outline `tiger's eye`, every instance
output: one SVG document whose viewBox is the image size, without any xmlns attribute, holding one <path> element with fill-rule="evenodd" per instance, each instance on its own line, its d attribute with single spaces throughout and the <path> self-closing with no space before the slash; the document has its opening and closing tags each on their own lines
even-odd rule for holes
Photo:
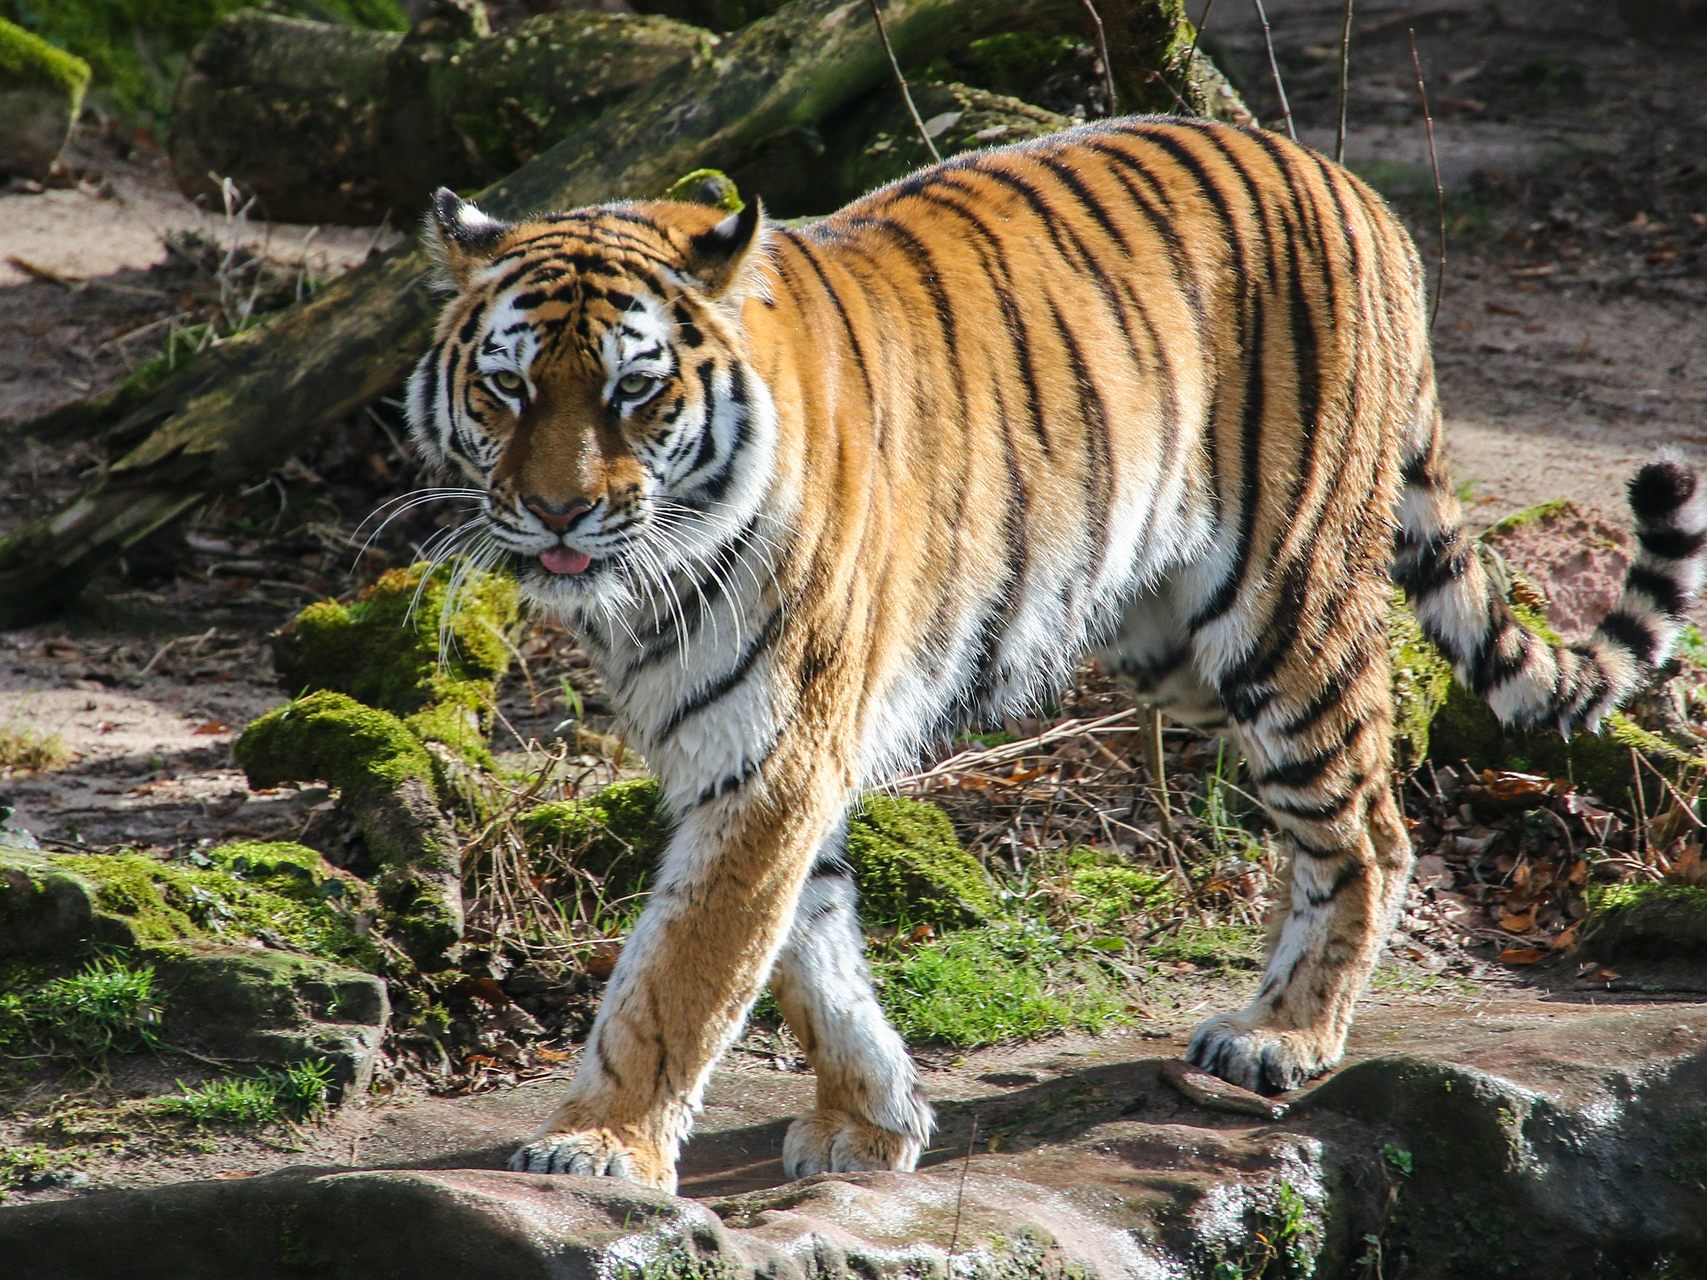
<svg viewBox="0 0 1707 1280">
<path fill-rule="evenodd" d="M 525 378 L 512 370 L 498 370 L 489 375 L 489 380 L 492 386 L 503 395 L 513 398 L 519 398 L 525 395 L 527 384 Z"/>
<path fill-rule="evenodd" d="M 625 396 L 636 396 L 648 390 L 656 380 L 655 376 L 647 373 L 629 373 L 621 378 L 617 384 L 617 390 Z"/>
</svg>

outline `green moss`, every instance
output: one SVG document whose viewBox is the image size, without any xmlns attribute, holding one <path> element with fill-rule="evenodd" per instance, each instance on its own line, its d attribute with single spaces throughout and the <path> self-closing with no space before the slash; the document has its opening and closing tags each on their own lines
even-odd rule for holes
<svg viewBox="0 0 1707 1280">
<path fill-rule="evenodd" d="M 223 18 L 242 9 L 256 7 L 250 0 L 45 0 L 0 0 L 0 15 L 86 61 L 93 70 L 93 86 L 109 106 L 127 115 L 153 114 L 163 118 L 180 68 L 189 50 Z M 297 16 L 381 29 L 402 30 L 408 26 L 397 0 L 283 0 L 270 7 Z"/>
<path fill-rule="evenodd" d="M 846 853 L 859 889 L 862 917 L 870 924 L 897 926 L 929 923 L 942 929 L 979 924 L 996 914 L 997 903 L 991 882 L 978 861 L 964 851 L 945 812 L 931 803 L 907 798 L 867 795 L 850 818 Z"/>
<path fill-rule="evenodd" d="M 438 700 L 407 717 L 402 723 L 421 741 L 440 744 L 474 767 L 489 770 L 496 769 L 496 764 L 482 727 L 490 717 L 493 703 L 493 689 L 490 682 L 480 680 L 444 681 L 434 684 Z M 442 791 L 446 779 L 440 775 L 437 779 Z"/>
<path fill-rule="evenodd" d="M 1091 849 L 1078 849 L 1068 854 L 1068 886 L 1074 898 L 1071 908 L 1075 920 L 1107 932 L 1119 932 L 1134 921 L 1162 907 L 1173 899 L 1175 893 L 1166 878 L 1128 865 L 1114 855 Z"/>
<path fill-rule="evenodd" d="M 1484 539 L 1497 539 L 1536 523 L 1574 514 L 1576 509 L 1569 499 L 1559 498 L 1540 503 L 1505 517 L 1489 527 L 1483 535 Z"/>
<path fill-rule="evenodd" d="M 514 581 L 501 575 L 469 573 L 459 586 L 452 610 L 445 609 L 450 570 L 429 571 L 425 565 L 387 572 L 349 604 L 326 600 L 307 607 L 274 637 L 274 659 L 280 673 L 293 692 L 331 690 L 403 717 L 440 701 L 458 701 L 484 709 L 491 703 L 490 684 L 507 670 L 512 652 L 506 636 L 518 623 L 519 593 Z M 483 697 L 473 694 L 463 686 L 472 681 L 488 683 Z"/>
<path fill-rule="evenodd" d="M 1099 1030 L 1122 1018 L 1126 1005 L 1120 980 L 1092 955 L 1074 955 L 1067 940 L 1035 921 L 1005 920 L 981 929 L 952 932 L 934 941 L 900 950 L 878 950 L 871 955 L 881 1005 L 898 1031 L 906 1038 L 943 1041 L 964 1048 L 1073 1030 Z"/>
<path fill-rule="evenodd" d="M 671 185 L 664 194 L 663 199 L 705 204 L 732 214 L 746 207 L 735 183 L 718 169 L 702 168 L 690 172 Z"/>
<path fill-rule="evenodd" d="M 1699 961 L 1707 958 L 1707 887 L 1650 883 L 1617 885 L 1590 889 L 1589 899 L 1592 914 L 1586 932 L 1589 949 L 1603 958 L 1635 957 L 1665 961 Z"/>
<path fill-rule="evenodd" d="M 278 708 L 250 724 L 236 742 L 234 753 L 253 787 L 264 788 L 291 782 L 322 780 L 347 795 L 358 796 L 395 789 L 410 778 L 420 779 L 430 790 L 434 783 L 433 763 L 421 743 L 395 715 L 362 704 L 339 692 L 319 691 Z"/>
<path fill-rule="evenodd" d="M 14 85 L 41 84 L 63 91 L 71 101 L 70 118 L 75 120 L 91 75 L 90 65 L 80 58 L 0 17 L 0 77 Z"/>
<path fill-rule="evenodd" d="M 1395 593 L 1389 615 L 1388 645 L 1392 669 L 1392 685 L 1395 713 L 1395 764 L 1402 773 L 1409 773 L 1429 756 L 1432 724 L 1445 702 L 1453 685 L 1453 671 L 1434 645 L 1423 634 L 1419 623 L 1400 593 Z"/>
<path fill-rule="evenodd" d="M 662 807 L 660 786 L 652 779 L 617 782 L 588 798 L 546 803 L 524 812 L 517 821 L 536 857 L 554 857 L 580 871 L 591 873 L 605 883 L 607 894 L 625 895 L 639 890 L 664 848 L 672 827 Z"/>
<path fill-rule="evenodd" d="M 162 861 L 136 854 L 101 854 L 56 856 L 55 863 L 94 882 L 96 908 L 121 918 L 138 944 L 170 944 L 189 938 L 249 942 L 266 935 L 310 955 L 339 961 L 372 972 L 380 968 L 380 957 L 370 942 L 355 930 L 353 916 L 331 906 L 329 899 L 355 895 L 357 881 L 337 875 L 316 852 L 299 845 L 246 843 L 219 847 L 209 852 L 209 868 Z"/>
</svg>

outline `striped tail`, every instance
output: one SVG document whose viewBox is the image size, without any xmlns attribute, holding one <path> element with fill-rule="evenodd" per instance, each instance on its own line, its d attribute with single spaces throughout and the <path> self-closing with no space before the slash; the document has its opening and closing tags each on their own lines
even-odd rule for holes
<svg viewBox="0 0 1707 1280">
<path fill-rule="evenodd" d="M 1556 647 L 1530 631 L 1514 615 L 1501 589 L 1492 581 L 1466 531 L 1443 456 L 1440 418 L 1429 386 L 1419 405 L 1419 424 L 1426 437 L 1413 442 L 1404 466 L 1393 576 L 1407 594 L 1424 632 L 1450 661 L 1459 680 L 1485 699 L 1502 724 L 1516 728 L 1554 726 L 1567 737 L 1581 727 L 1595 733 L 1603 717 L 1637 692 L 1670 657 L 1685 621 L 1684 613 L 1702 585 L 1707 543 L 1707 499 L 1692 468 L 1670 457 L 1643 466 L 1627 484 L 1639 549 L 1625 576 L 1621 597 L 1585 643 Z"/>
</svg>

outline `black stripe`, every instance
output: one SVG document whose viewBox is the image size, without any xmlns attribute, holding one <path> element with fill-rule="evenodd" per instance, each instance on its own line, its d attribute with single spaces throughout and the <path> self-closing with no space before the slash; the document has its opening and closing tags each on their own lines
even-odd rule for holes
<svg viewBox="0 0 1707 1280">
<path fill-rule="evenodd" d="M 1485 636 L 1469 662 L 1472 690 L 1480 696 L 1485 696 L 1519 675 L 1526 668 L 1530 644 L 1544 643 L 1519 624 L 1501 619 L 1490 634 Z M 1508 652 L 1505 641 L 1508 636 L 1516 636 L 1518 643 L 1515 652 Z"/>
<path fill-rule="evenodd" d="M 1707 532 L 1689 532 L 1680 528 L 1668 527 L 1657 529 L 1639 529 L 1637 535 L 1640 545 L 1649 553 L 1662 558 L 1675 560 L 1688 558 L 1698 553 L 1707 542 Z"/>
<path fill-rule="evenodd" d="M 1615 609 L 1602 619 L 1597 630 L 1627 649 L 1645 666 L 1652 666 L 1659 649 L 1659 641 L 1645 622 L 1622 609 Z"/>
<path fill-rule="evenodd" d="M 1414 604 L 1419 604 L 1436 592 L 1457 581 L 1468 571 L 1473 550 L 1464 543 L 1459 528 L 1432 535 L 1413 552 L 1405 552 L 1404 563 L 1395 565 L 1392 577 Z"/>
<path fill-rule="evenodd" d="M 1084 359 L 1084 355 L 1054 301 L 1052 297 L 1048 301 L 1052 321 L 1066 352 L 1076 385 L 1085 435 L 1085 468 L 1086 514 L 1094 549 L 1084 573 L 1087 582 L 1094 582 L 1105 564 L 1112 532 L 1110 523 L 1113 488 L 1113 444 L 1108 412 Z"/>
<path fill-rule="evenodd" d="M 1306 898 L 1312 907 L 1323 907 L 1335 899 L 1348 885 L 1362 881 L 1368 869 L 1364 863 L 1353 860 L 1340 870 L 1326 891 L 1306 890 Z"/>
<path fill-rule="evenodd" d="M 763 757 L 756 759 L 744 759 L 739 768 L 701 790 L 696 798 L 695 805 L 703 805 L 739 789 L 759 773 L 769 752 Z"/>
<path fill-rule="evenodd" d="M 783 611 L 780 607 L 773 610 L 760 630 L 747 644 L 730 671 L 703 686 L 675 708 L 671 715 L 657 731 L 659 738 L 671 734 L 689 717 L 706 709 L 731 692 L 744 681 L 757 661 L 774 643 L 782 625 Z"/>
<path fill-rule="evenodd" d="M 822 264 L 803 237 L 790 236 L 780 242 L 792 245 L 806 261 L 818 278 L 825 294 L 829 299 L 840 320 L 869 400 L 875 402 L 876 396 L 863 344 L 839 293 L 832 284 Z"/>
<path fill-rule="evenodd" d="M 1361 796 L 1365 779 L 1361 774 L 1354 774 L 1349 781 L 1348 789 L 1336 797 L 1316 803 L 1289 800 L 1282 798 L 1264 797 L 1263 802 L 1265 808 L 1303 821 L 1326 822 L 1343 815 Z"/>
<path fill-rule="evenodd" d="M 1368 722 L 1363 720 L 1353 720 L 1338 740 L 1306 756 L 1279 764 L 1254 777 L 1252 781 L 1255 786 L 1282 786 L 1294 788 L 1305 786 L 1317 779 L 1345 754 L 1367 726 Z"/>
<path fill-rule="evenodd" d="M 1635 564 L 1630 567 L 1625 577 L 1625 588 L 1636 589 L 1647 595 L 1660 611 L 1675 616 L 1682 616 L 1687 601 L 1680 585 L 1668 575 L 1642 564 Z"/>
<path fill-rule="evenodd" d="M 1356 648 L 1348 661 L 1337 670 L 1326 677 L 1319 692 L 1298 712 L 1280 726 L 1279 731 L 1283 736 L 1294 737 L 1304 733 L 1340 704 L 1353 682 L 1368 669 L 1378 649 L 1371 645 L 1361 645 Z"/>
</svg>

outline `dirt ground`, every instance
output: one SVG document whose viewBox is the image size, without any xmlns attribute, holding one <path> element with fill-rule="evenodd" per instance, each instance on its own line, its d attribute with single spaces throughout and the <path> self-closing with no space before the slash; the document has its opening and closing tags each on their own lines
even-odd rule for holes
<svg viewBox="0 0 1707 1280">
<path fill-rule="evenodd" d="M 1707 142 L 1706 46 L 1673 39 L 1637 40 L 1600 5 L 1471 0 L 1442 6 L 1359 5 L 1346 157 L 1400 206 L 1435 272 L 1436 204 L 1406 31 L 1413 26 L 1430 93 L 1449 235 L 1435 345 L 1455 464 L 1474 520 L 1484 524 L 1543 499 L 1570 497 L 1590 514 L 1621 524 L 1623 477 L 1664 446 L 1707 458 Z M 229 758 L 235 732 L 278 700 L 264 635 L 310 599 L 343 592 L 412 556 L 434 525 L 429 513 L 397 520 L 359 561 L 350 537 L 375 504 L 412 483 L 394 416 L 378 412 L 150 544 L 102 577 L 72 617 L 0 636 L 0 728 L 30 727 L 63 740 L 70 762 L 55 771 L 0 771 L 0 804 L 15 809 L 12 821 L 56 847 L 187 844 L 245 838 L 298 838 L 330 810 L 324 789 L 251 793 Z M 284 227 L 192 207 L 173 191 L 160 154 L 110 131 L 84 127 L 68 157 L 66 175 L 44 189 L 15 183 L 0 199 L 0 529 L 56 507 L 101 467 L 100 452 L 85 444 L 33 440 L 6 427 L 110 387 L 161 347 L 168 329 L 206 299 L 206 271 L 165 248 L 161 234 L 199 231 L 216 245 L 249 244 L 290 268 L 327 276 L 397 238 L 394 229 Z M 1268 0 L 1276 51 L 1302 139 L 1332 153 L 1339 0 Z M 529 674 L 504 694 L 512 746 L 546 734 L 563 715 L 557 679 L 580 675 L 582 662 L 560 635 L 542 630 L 525 646 Z M 1260 34 L 1240 5 L 1211 13 L 1206 40 L 1266 118 L 1275 117 Z M 332 1160 L 335 1140 L 357 1149 L 372 1129 L 332 1129 L 311 1154 Z M 214 1169 L 217 1158 L 192 1156 L 182 1174 Z"/>
</svg>

